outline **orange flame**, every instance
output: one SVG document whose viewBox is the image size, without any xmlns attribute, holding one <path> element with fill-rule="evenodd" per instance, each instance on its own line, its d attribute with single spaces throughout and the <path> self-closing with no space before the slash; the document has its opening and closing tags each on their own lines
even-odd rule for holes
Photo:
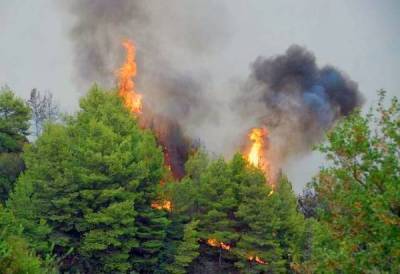
<svg viewBox="0 0 400 274">
<path fill-rule="evenodd" d="M 137 68 L 135 58 L 136 53 L 135 48 L 133 44 L 130 40 L 124 40 L 122 44 L 126 51 L 126 56 L 124 64 L 120 67 L 117 73 L 118 81 L 119 94 L 123 99 L 125 106 L 129 109 L 136 114 L 141 113 L 142 107 L 142 95 L 135 91 L 135 83 L 132 79 L 136 76 Z"/>
<path fill-rule="evenodd" d="M 250 164 L 258 168 L 259 168 L 265 172 L 268 179 L 268 183 L 274 188 L 276 180 L 276 176 L 272 173 L 271 163 L 268 161 L 266 153 L 268 132 L 266 128 L 252 128 L 248 136 L 251 144 L 247 154 L 245 157 Z M 269 194 L 269 196 L 273 194 L 273 189 Z"/>
<path fill-rule="evenodd" d="M 230 251 L 231 247 L 229 244 L 222 242 L 221 242 L 214 238 L 209 238 L 211 239 L 207 239 L 206 243 L 210 246 L 223 249 L 224 250 Z M 251 255 L 246 258 L 251 262 L 256 262 L 257 264 L 261 264 L 265 265 L 268 264 L 267 261 L 264 260 L 258 256 L 255 256 Z"/>
<path fill-rule="evenodd" d="M 228 251 L 231 249 L 231 246 L 228 244 L 221 242 L 220 242 L 216 239 L 214 238 L 212 238 L 207 240 L 207 244 L 213 247 L 217 247 Z"/>
<path fill-rule="evenodd" d="M 126 55 L 124 64 L 119 68 L 117 72 L 118 82 L 119 95 L 123 100 L 124 104 L 132 113 L 137 114 L 142 113 L 142 95 L 136 92 L 135 87 L 135 83 L 133 80 L 137 73 L 137 67 L 135 59 L 136 55 L 136 50 L 134 45 L 132 41 L 125 39 L 122 44 L 126 51 Z M 171 201 L 165 200 L 160 201 L 156 201 L 151 203 L 151 207 L 155 209 L 161 210 L 172 211 L 172 205 Z M 162 179 L 159 184 L 163 185 L 165 183 Z M 167 153 L 165 153 L 165 157 L 169 157 Z M 170 169 L 169 165 L 166 167 Z M 146 120 L 142 120 L 142 122 Z M 146 127 L 145 125 L 142 127 Z"/>
<path fill-rule="evenodd" d="M 151 207 L 155 209 L 161 210 L 165 210 L 169 212 L 173 211 L 172 210 L 172 205 L 171 201 L 167 200 L 162 200 L 164 201 L 156 202 L 152 202 Z"/>
<path fill-rule="evenodd" d="M 249 256 L 248 259 L 251 263 L 253 261 L 259 264 L 261 264 L 265 265 L 268 263 L 260 258 L 261 257 L 255 256 Z"/>
<path fill-rule="evenodd" d="M 249 134 L 248 136 L 251 142 L 251 146 L 249 151 L 247 157 L 246 157 L 249 163 L 256 167 L 260 168 L 265 171 L 268 169 L 269 164 L 266 158 L 265 152 L 266 146 L 266 141 L 265 141 L 268 133 L 266 129 L 264 128 L 253 128 Z"/>
</svg>

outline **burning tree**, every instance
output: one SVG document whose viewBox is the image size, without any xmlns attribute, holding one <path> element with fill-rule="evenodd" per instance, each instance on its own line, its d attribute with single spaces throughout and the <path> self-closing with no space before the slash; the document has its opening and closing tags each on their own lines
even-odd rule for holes
<svg viewBox="0 0 400 274">
<path fill-rule="evenodd" d="M 275 169 L 278 168 L 273 166 L 271 161 L 268 158 L 267 153 L 269 144 L 268 135 L 268 130 L 264 127 L 260 128 L 252 128 L 248 136 L 248 140 L 249 144 L 247 148 L 244 153 L 246 158 L 250 165 L 260 169 L 264 172 L 267 178 L 267 182 L 273 189 L 276 185 L 278 178 Z M 272 188 L 271 195 L 273 192 Z"/>
<path fill-rule="evenodd" d="M 165 116 L 153 112 L 150 107 L 144 104 L 142 99 L 142 95 L 136 91 L 134 79 L 137 73 L 137 67 L 135 59 L 136 53 L 134 44 L 129 40 L 124 40 L 122 44 L 126 51 L 126 56 L 125 61 L 121 67 L 117 70 L 118 90 L 118 95 L 122 98 L 125 105 L 134 115 L 138 120 L 141 127 L 146 129 L 150 129 L 156 136 L 157 141 L 162 147 L 164 155 L 164 159 L 167 169 L 171 171 L 173 176 L 177 179 L 183 178 L 184 173 L 183 166 L 187 159 L 191 144 L 184 135 L 179 124 Z"/>
<path fill-rule="evenodd" d="M 247 156 L 249 163 L 261 169 L 265 170 L 268 168 L 268 164 L 266 161 L 265 156 L 264 154 L 266 149 L 265 140 L 267 133 L 266 129 L 262 128 L 253 128 L 249 134 L 249 138 L 251 142 L 252 143 Z"/>
<path fill-rule="evenodd" d="M 174 205 L 173 218 L 189 218 L 198 220 L 198 231 L 200 246 L 200 255 L 191 264 L 190 269 L 206 273 L 222 271 L 227 272 L 239 269 L 246 273 L 260 273 L 270 271 L 280 273 L 288 270 L 292 262 L 300 260 L 299 256 L 303 230 L 303 218 L 297 211 L 296 198 L 287 180 L 283 179 L 277 184 L 275 193 L 270 195 L 271 187 L 265 183 L 265 177 L 261 170 L 249 167 L 247 160 L 238 154 L 228 163 L 221 159 L 210 161 L 204 153 L 199 152 L 187 162 L 187 176 L 178 184 L 170 184 L 167 190 Z"/>
<path fill-rule="evenodd" d="M 164 172 L 162 151 L 156 146 L 155 138 L 150 134 L 139 130 L 137 123 L 123 106 L 119 97 L 114 94 L 102 91 L 95 87 L 80 101 L 81 110 L 75 118 L 71 118 L 66 125 L 51 125 L 25 153 L 27 171 L 18 181 L 15 192 L 9 203 L 12 210 L 18 218 L 23 219 L 26 229 L 35 229 L 44 223 L 39 220 L 45 220 L 50 228 L 46 238 L 51 240 L 55 245 L 55 253 L 62 258 L 61 270 L 74 270 L 84 273 L 93 272 L 98 273 L 123 272 L 146 269 L 150 271 L 157 267 L 157 255 L 163 245 L 165 226 L 169 223 L 164 212 L 151 208 L 150 204 L 157 196 L 156 190 Z M 30 204 L 29 215 L 26 210 L 26 204 Z M 138 260 L 141 264 L 135 265 Z"/>
<path fill-rule="evenodd" d="M 124 63 L 119 69 L 117 73 L 118 81 L 118 86 L 119 94 L 123 99 L 125 106 L 129 109 L 134 113 L 137 114 L 141 113 L 142 109 L 142 95 L 136 92 L 135 87 L 135 83 L 133 80 L 137 73 L 137 68 L 135 58 L 135 48 L 133 44 L 130 40 L 125 40 L 122 44 L 126 51 L 126 58 Z"/>
</svg>

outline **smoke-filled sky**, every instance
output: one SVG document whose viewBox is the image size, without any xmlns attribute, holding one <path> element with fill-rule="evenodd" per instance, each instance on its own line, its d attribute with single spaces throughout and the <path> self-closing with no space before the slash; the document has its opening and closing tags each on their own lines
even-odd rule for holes
<svg viewBox="0 0 400 274">
<path fill-rule="evenodd" d="M 319 94 L 320 78 L 326 65 L 336 67 L 351 93 L 360 91 L 365 99 L 364 107 L 368 106 L 376 99 L 375 90 L 382 88 L 387 89 L 389 95 L 400 95 L 400 89 L 400 2 L 396 0 L 375 1 L 371 0 L 307 1 L 285 0 L 281 1 L 231 0 L 176 0 L 166 1 L 158 0 L 136 1 L 75 0 L 67 1 L 37 0 L 33 1 L 21 0 L 10 1 L 0 0 L 0 85 L 8 84 L 19 95 L 26 98 L 32 88 L 52 92 L 63 109 L 70 112 L 77 108 L 78 99 L 92 82 L 96 81 L 105 86 L 113 86 L 113 69 L 121 60 L 123 52 L 119 45 L 121 36 L 127 36 L 135 41 L 138 51 L 138 85 L 159 112 L 164 112 L 177 118 L 191 137 L 203 139 L 205 146 L 213 152 L 229 155 L 237 144 L 234 135 L 242 134 L 242 125 L 254 126 L 261 117 L 250 117 L 239 123 L 237 118 L 243 119 L 243 112 L 236 113 L 237 102 L 250 84 L 254 88 L 254 79 L 261 75 L 260 82 L 268 85 L 256 89 L 265 96 L 281 89 L 271 87 L 271 77 L 264 78 L 258 71 L 263 68 L 267 70 L 280 66 L 274 65 L 275 56 L 286 54 L 289 47 L 296 44 L 315 57 L 314 71 L 319 74 L 313 78 Z M 285 163 L 285 170 L 294 183 L 296 191 L 300 190 L 316 171 L 321 162 L 321 157 L 316 153 L 306 153 Z M 304 89 L 310 99 L 309 89 Z M 309 136 L 304 133 L 301 138 Z"/>
</svg>

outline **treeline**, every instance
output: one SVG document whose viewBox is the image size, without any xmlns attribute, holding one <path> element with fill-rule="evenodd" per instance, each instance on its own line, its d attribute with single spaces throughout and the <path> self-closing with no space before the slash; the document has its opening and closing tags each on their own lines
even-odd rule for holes
<svg viewBox="0 0 400 274">
<path fill-rule="evenodd" d="M 139 128 L 136 120 L 126 108 L 115 92 L 106 92 L 95 86 L 80 102 L 80 109 L 75 115 L 60 117 L 50 95 L 33 94 L 42 108 L 36 107 L 32 100 L 25 102 L 7 88 L 0 90 L 0 252 L 0 273 L 7 273 L 400 273 L 400 104 L 395 97 L 387 104 L 384 92 L 380 92 L 378 107 L 366 115 L 356 112 L 343 121 L 328 135 L 326 140 L 319 148 L 326 156 L 328 162 L 300 196 L 296 196 L 288 179 L 282 175 L 275 190 L 270 188 L 263 173 L 248 164 L 241 154 L 237 154 L 229 161 L 219 158 L 211 157 L 201 150 L 194 152 L 185 165 L 186 176 L 176 183 L 164 163 L 162 151 L 151 132 Z M 38 139 L 28 138 L 31 131 Z"/>
</svg>

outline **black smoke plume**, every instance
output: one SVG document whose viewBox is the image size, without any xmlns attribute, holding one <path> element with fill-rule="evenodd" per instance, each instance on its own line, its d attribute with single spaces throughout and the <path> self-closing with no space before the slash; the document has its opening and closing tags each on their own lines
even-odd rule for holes
<svg viewBox="0 0 400 274">
<path fill-rule="evenodd" d="M 138 92 L 142 94 L 146 107 L 151 110 L 145 118 L 150 128 L 160 131 L 159 141 L 171 156 L 179 178 L 183 174 L 182 164 L 186 160 L 188 147 L 186 135 L 197 139 L 213 152 L 230 156 L 239 148 L 250 127 L 266 126 L 270 131 L 268 157 L 278 168 L 291 156 L 310 151 L 312 145 L 322 140 L 324 133 L 332 127 L 336 121 L 361 105 L 363 100 L 356 83 L 341 71 L 331 66 L 318 67 L 314 54 L 299 46 L 292 46 L 282 55 L 269 58 L 259 57 L 251 66 L 251 74 L 237 99 L 235 86 L 214 86 L 212 76 L 207 74 L 207 61 L 222 51 L 231 34 L 229 26 L 230 16 L 220 0 L 176 0 L 170 1 L 146 0 L 63 0 L 61 6 L 70 12 L 74 20 L 70 34 L 74 55 L 76 74 L 81 89 L 85 90 L 95 82 L 108 88 L 115 87 L 115 72 L 122 62 L 124 53 L 120 42 L 126 38 L 134 40 L 137 50 L 138 74 L 136 79 Z"/>
<path fill-rule="evenodd" d="M 251 66 L 251 74 L 243 89 L 239 100 L 242 117 L 257 117 L 258 123 L 266 126 L 270 132 L 270 147 L 269 156 L 277 163 L 281 163 L 289 156 L 303 152 L 308 151 L 312 145 L 321 140 L 325 132 L 331 128 L 339 118 L 349 115 L 356 108 L 361 106 L 363 102 L 363 97 L 358 89 L 358 85 L 345 74 L 333 66 L 318 67 L 315 56 L 305 48 L 297 45 L 291 45 L 284 54 L 269 58 L 259 57 Z"/>
<path fill-rule="evenodd" d="M 74 19 L 70 35 L 73 48 L 76 80 L 80 85 L 80 89 L 85 90 L 95 82 L 107 88 L 115 88 L 115 72 L 122 62 L 124 55 L 124 50 L 120 43 L 127 38 L 133 40 L 137 50 L 138 73 L 137 78 L 137 91 L 143 95 L 143 100 L 148 110 L 143 115 L 148 127 L 154 130 L 159 141 L 168 156 L 168 160 L 175 177 L 182 177 L 184 162 L 187 158 L 187 152 L 190 146 L 185 136 L 189 124 L 203 124 L 210 115 L 216 115 L 213 104 L 205 94 L 204 78 L 197 70 L 202 57 L 212 55 L 224 42 L 229 35 L 226 31 L 224 21 L 219 20 L 226 11 L 220 2 L 213 0 L 195 1 L 179 0 L 169 1 L 147 0 L 64 0 L 61 5 Z"/>
</svg>

